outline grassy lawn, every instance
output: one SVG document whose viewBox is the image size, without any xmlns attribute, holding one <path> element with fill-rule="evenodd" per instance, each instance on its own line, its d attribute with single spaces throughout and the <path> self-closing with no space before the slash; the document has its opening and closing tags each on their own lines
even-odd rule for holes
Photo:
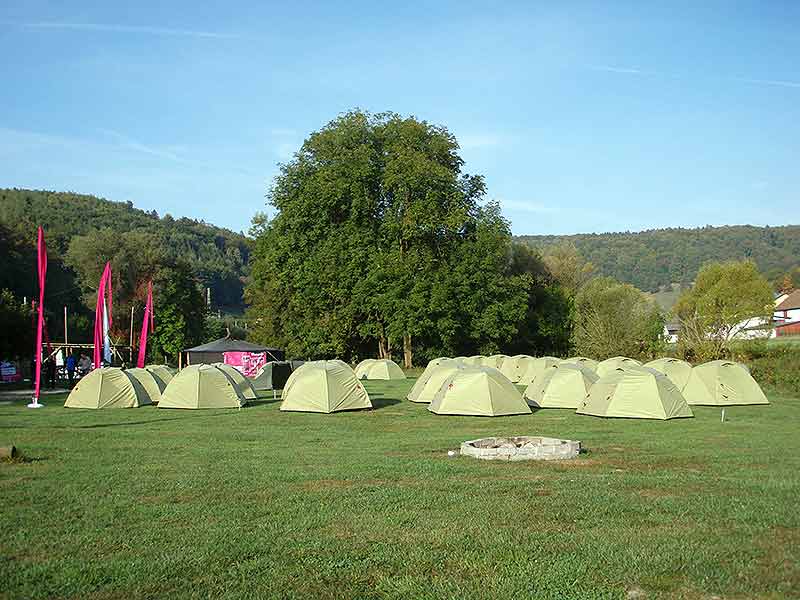
<svg viewBox="0 0 800 600">
<path fill-rule="evenodd" d="M 719 409 L 696 408 L 696 418 L 663 422 L 597 419 L 558 410 L 507 418 L 440 417 L 401 399 L 413 381 L 367 384 L 376 410 L 328 415 L 281 413 L 276 402 L 264 401 L 242 410 L 172 411 L 149 407 L 133 410 L 69 411 L 53 396 L 42 411 L 25 410 L 26 399 L 0 405 L 0 445 L 15 443 L 26 459 L 0 463 L 0 597 L 9 598 L 454 598 L 624 598 L 628 590 L 641 590 L 646 598 L 800 598 L 800 471 L 798 399 L 770 395 L 772 406 L 729 408 L 728 421 L 720 424 Z M 535 434 L 580 439 L 589 452 L 575 461 L 506 463 L 445 456 L 463 440 L 495 434 Z"/>
</svg>

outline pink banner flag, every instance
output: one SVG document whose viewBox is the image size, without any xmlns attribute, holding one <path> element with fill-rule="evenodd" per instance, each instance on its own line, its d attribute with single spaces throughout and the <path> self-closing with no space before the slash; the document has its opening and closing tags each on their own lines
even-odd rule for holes
<svg viewBox="0 0 800 600">
<path fill-rule="evenodd" d="M 148 292 L 142 328 L 140 334 L 138 358 L 137 359 L 137 367 L 142 369 L 145 365 L 146 351 L 148 333 L 148 328 L 150 331 L 154 330 L 153 303 L 152 292 L 152 281 L 150 281 L 148 285 Z"/>
<path fill-rule="evenodd" d="M 94 368 L 98 368 L 102 366 L 102 350 L 105 337 L 107 332 L 104 327 L 104 315 L 106 319 L 108 328 L 111 328 L 112 318 L 113 301 L 112 288 L 112 276 L 110 263 L 107 261 L 99 283 L 95 316 L 94 335 Z M 107 290 L 108 297 L 107 312 L 105 299 Z"/>
<path fill-rule="evenodd" d="M 39 299 L 37 323 L 36 350 L 35 379 L 34 405 L 38 404 L 38 400 L 40 396 L 40 386 L 42 359 L 42 333 L 44 320 L 43 317 L 44 307 L 43 303 L 44 299 L 45 284 L 47 267 L 47 253 L 42 226 L 38 227 L 38 240 L 37 244 Z"/>
<path fill-rule="evenodd" d="M 260 369 L 266 365 L 267 361 L 267 353 L 262 353 L 248 352 L 228 351 L 223 354 L 224 359 L 224 363 L 233 366 L 247 377 L 255 377 Z"/>
</svg>

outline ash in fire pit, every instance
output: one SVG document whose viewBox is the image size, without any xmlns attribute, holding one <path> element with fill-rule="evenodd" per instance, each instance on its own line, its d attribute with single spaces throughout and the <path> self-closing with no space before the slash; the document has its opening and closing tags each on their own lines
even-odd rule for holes
<svg viewBox="0 0 800 600">
<path fill-rule="evenodd" d="M 554 438 L 522 436 L 504 438 L 486 438 L 463 442 L 460 451 L 462 455 L 489 460 L 556 460 L 576 458 L 580 454 L 581 445 L 580 441 L 563 440 Z"/>
</svg>

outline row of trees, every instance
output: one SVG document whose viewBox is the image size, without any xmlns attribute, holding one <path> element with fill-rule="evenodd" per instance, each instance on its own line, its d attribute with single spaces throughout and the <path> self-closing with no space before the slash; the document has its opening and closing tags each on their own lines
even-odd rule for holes
<svg viewBox="0 0 800 600">
<path fill-rule="evenodd" d="M 583 256 L 595 264 L 600 275 L 609 276 L 650 292 L 668 289 L 673 284 L 679 284 L 684 288 L 690 287 L 703 265 L 710 261 L 721 262 L 732 260 L 753 260 L 759 271 L 767 276 L 777 289 L 784 286 L 783 280 L 786 276 L 794 287 L 800 287 L 800 225 L 776 227 L 737 226 L 707 227 L 691 229 L 674 228 L 635 232 L 583 234 L 564 236 L 522 236 L 517 239 L 543 249 L 565 242 L 574 243 Z"/>
<path fill-rule="evenodd" d="M 553 241 L 541 247 L 514 241 L 496 203 L 483 203 L 486 190 L 482 176 L 464 174 L 457 141 L 446 128 L 391 113 L 374 114 L 353 110 L 311 135 L 290 162 L 283 165 L 268 195 L 276 214 L 271 221 L 261 214 L 255 219 L 252 279 L 246 290 L 252 334 L 258 341 L 285 346 L 291 356 L 352 358 L 401 355 L 406 366 L 438 356 L 498 352 L 566 355 L 574 352 L 600 358 L 618 355 L 649 358 L 665 351 L 664 328 L 666 317 L 649 295 L 629 284 L 599 275 L 572 241 Z M 684 292 L 674 314 L 684 328 L 679 351 L 689 358 L 714 358 L 724 355 L 734 326 L 747 318 L 769 319 L 771 288 L 750 259 L 739 262 L 706 265 L 698 275 L 696 285 Z M 791 228 L 760 233 L 739 227 L 736 231 L 771 247 L 791 245 Z M 675 235 L 684 237 L 691 232 L 645 232 L 663 252 Z M 639 260 L 637 252 L 620 252 L 615 264 Z M 581 241 L 607 239 L 602 236 L 578 236 Z M 696 259 L 692 253 L 685 265 L 689 269 Z"/>
<path fill-rule="evenodd" d="M 156 303 L 156 329 L 147 348 L 151 356 L 160 360 L 165 356 L 172 358 L 185 348 L 205 341 L 208 330 L 206 305 L 195 270 L 184 260 L 173 255 L 155 234 L 137 230 L 121 232 L 106 228 L 72 238 L 64 255 L 60 257 L 55 248 L 49 248 L 49 267 L 45 302 L 47 327 L 53 339 L 61 339 L 63 320 L 61 308 L 69 302 L 70 320 L 68 324 L 71 342 L 90 342 L 97 285 L 105 262 L 111 261 L 113 275 L 115 316 L 112 337 L 118 344 L 127 344 L 130 334 L 130 315 L 133 308 L 133 323 L 137 330 L 141 326 L 148 282 L 153 280 Z M 1 335 L 0 357 L 28 356 L 33 351 L 31 308 L 12 287 L 19 284 L 19 279 L 7 280 L 3 277 L 0 288 L 0 328 L 9 335 Z M 27 241 L 0 225 L 0 245 L 8 250 L 15 260 L 11 266 L 18 278 L 30 281 L 36 252 Z M 64 273 L 69 275 L 70 286 L 64 286 Z"/>
</svg>

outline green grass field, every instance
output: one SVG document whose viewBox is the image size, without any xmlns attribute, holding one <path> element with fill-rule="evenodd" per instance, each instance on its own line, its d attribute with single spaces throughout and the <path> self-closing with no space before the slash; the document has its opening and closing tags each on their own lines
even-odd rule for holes
<svg viewBox="0 0 800 600">
<path fill-rule="evenodd" d="M 264 401 L 239 411 L 169 411 L 147 407 L 133 410 L 69 411 L 51 396 L 42 411 L 25 410 L 23 400 L 0 404 L 0 445 L 15 443 L 26 458 L 0 463 L 0 598 L 173 598 L 623 598 L 634 589 L 647 598 L 800 598 L 800 471 L 798 399 L 770 395 L 770 407 L 732 407 L 724 424 L 718 409 L 696 408 L 696 418 L 664 422 L 598 419 L 561 411 L 542 411 L 529 416 L 498 418 L 441 417 L 402 399 L 412 382 L 368 383 L 375 410 L 328 415 L 281 413 L 276 402 Z M 581 440 L 589 452 L 574 461 L 505 463 L 446 457 L 463 440 L 495 434 L 537 434 Z"/>
</svg>

